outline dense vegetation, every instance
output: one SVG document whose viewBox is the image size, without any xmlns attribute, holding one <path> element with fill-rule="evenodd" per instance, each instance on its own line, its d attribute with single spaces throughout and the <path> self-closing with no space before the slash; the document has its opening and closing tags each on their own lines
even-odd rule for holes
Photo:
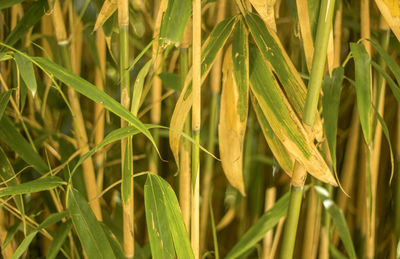
<svg viewBox="0 0 400 259">
<path fill-rule="evenodd" d="M 396 0 L 151 0 L 1 0 L 0 7 L 0 243 L 2 258 L 265 258 L 400 258 L 400 116 L 398 105 L 400 101 L 400 2 Z"/>
</svg>

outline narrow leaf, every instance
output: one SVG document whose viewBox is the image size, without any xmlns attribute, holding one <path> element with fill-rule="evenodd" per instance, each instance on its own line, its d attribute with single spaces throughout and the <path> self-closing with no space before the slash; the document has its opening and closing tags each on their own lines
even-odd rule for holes
<svg viewBox="0 0 400 259">
<path fill-rule="evenodd" d="M 63 212 L 55 213 L 54 213 L 49 216 L 38 226 L 36 230 L 39 230 L 44 229 L 58 222 L 62 219 L 66 217 L 70 213 L 67 211 L 61 211 Z"/>
<path fill-rule="evenodd" d="M 165 44 L 175 44 L 175 45 L 179 44 L 183 36 L 184 31 L 192 10 L 192 2 L 189 0 L 169 0 L 167 8 L 164 14 L 161 22 L 160 35 L 160 40 Z"/>
<path fill-rule="evenodd" d="M 35 76 L 32 62 L 23 55 L 18 52 L 15 52 L 14 55 L 15 60 L 21 75 L 21 76 L 29 90 L 31 91 L 33 96 L 35 96 L 37 89 L 37 85 Z"/>
<path fill-rule="evenodd" d="M 47 255 L 46 259 L 51 259 L 56 258 L 57 255 L 62 246 L 66 239 L 72 227 L 72 223 L 70 219 L 60 225 L 56 232 L 54 236 Z"/>
<path fill-rule="evenodd" d="M 372 137 L 371 113 L 372 107 L 371 87 L 371 83 L 370 58 L 364 46 L 360 43 L 350 43 L 351 52 L 354 58 L 355 66 L 355 81 L 356 87 L 357 101 L 361 124 L 364 135 L 365 143 L 370 144 Z"/>
<path fill-rule="evenodd" d="M 263 113 L 272 129 L 281 142 L 294 158 L 306 168 L 308 172 L 318 179 L 322 181 L 336 186 L 337 184 L 330 170 L 325 161 L 314 144 L 314 139 L 307 133 L 299 119 L 295 114 L 284 94 L 273 76 L 272 72 L 258 52 L 256 48 L 250 48 L 250 76 L 251 90 L 258 102 Z"/>
<path fill-rule="evenodd" d="M 106 109 L 112 112 L 127 121 L 145 135 L 152 143 L 157 150 L 157 146 L 153 138 L 148 130 L 140 120 L 124 107 L 110 96 L 104 92 L 100 90 L 95 86 L 82 78 L 77 76 L 71 72 L 51 61 L 51 60 L 40 57 L 33 57 L 32 59 L 36 62 L 46 71 L 52 74 L 59 79 L 64 83 L 68 85 L 78 92 L 84 95 L 95 102 L 100 104 Z"/>
<path fill-rule="evenodd" d="M 185 81 L 184 87 L 180 95 L 171 118 L 170 129 L 174 129 L 178 131 L 171 130 L 169 134 L 169 143 L 177 165 L 179 165 L 179 153 L 181 136 L 177 131 L 183 132 L 183 127 L 192 105 L 192 90 L 191 85 L 192 77 L 192 73 L 189 71 Z M 202 49 L 201 80 L 204 81 L 208 74 L 219 52 L 220 52 L 228 38 L 231 35 L 237 20 L 236 16 L 225 20 L 217 24 L 206 41 L 203 45 Z"/>
<path fill-rule="evenodd" d="M 9 90 L 0 94 L 0 119 L 1 119 L 4 113 L 9 101 L 12 91 L 13 90 Z"/>
<path fill-rule="evenodd" d="M 9 0 L 5 1 L 1 1 L 0 4 L 0 10 L 11 7 L 12 6 L 24 1 L 25 0 Z"/>
<path fill-rule="evenodd" d="M 97 17 L 95 25 L 93 30 L 95 31 L 106 22 L 117 9 L 118 7 L 118 1 L 116 0 L 105 0 L 101 9 Z"/>
<path fill-rule="evenodd" d="M 322 199 L 323 205 L 326 210 L 330 215 L 335 225 L 339 235 L 347 252 L 351 259 L 357 259 L 353 243 L 350 232 L 348 228 L 347 223 L 342 211 L 339 208 L 329 197 L 329 192 L 325 189 L 319 186 L 313 186 Z"/>
<path fill-rule="evenodd" d="M 68 206 L 73 223 L 84 250 L 88 258 L 94 258 L 101 259 L 99 258 L 109 259 L 116 258 L 111 247 L 109 242 L 100 224 L 97 220 L 87 201 L 84 198 L 78 191 L 71 188 L 68 193 Z"/>
<path fill-rule="evenodd" d="M 323 89 L 322 106 L 322 114 L 324 121 L 324 130 L 327 140 L 332 160 L 333 166 L 336 169 L 336 147 L 337 125 L 339 112 L 339 108 L 341 88 L 344 76 L 344 69 L 341 67 L 337 67 L 339 68 L 334 69 L 331 78 L 328 72 L 323 82 L 322 91 Z"/>
<path fill-rule="evenodd" d="M 244 235 L 228 254 L 225 258 L 228 259 L 240 258 L 247 251 L 254 246 L 264 237 L 267 232 L 271 229 L 279 222 L 282 217 L 286 215 L 289 204 L 289 193 L 286 193 L 283 197 L 278 200 L 273 207 L 264 214 Z"/>
<path fill-rule="evenodd" d="M 0 191 L 0 197 L 3 197 L 9 195 L 15 195 L 32 193 L 37 192 L 54 189 L 60 186 L 61 185 L 63 185 L 68 184 L 60 178 L 55 176 L 46 176 L 48 177 L 36 179 L 32 181 L 28 182 L 25 182 L 18 185 L 10 186 L 5 188 L 1 188 Z"/>
<path fill-rule="evenodd" d="M 193 252 L 190 244 L 189 237 L 184 224 L 177 199 L 172 189 L 167 182 L 158 176 L 149 173 L 145 186 L 145 204 L 147 225 L 149 233 L 151 250 L 154 258 L 175 258 L 175 251 L 178 259 L 194 258 Z"/>
<path fill-rule="evenodd" d="M 0 120 L 0 138 L 14 151 L 25 161 L 29 164 L 33 166 L 40 174 L 44 174 L 48 171 L 48 167 L 44 162 L 39 155 L 25 139 L 17 130 L 8 117 L 8 116 L 4 115 Z"/>
<path fill-rule="evenodd" d="M 27 236 L 25 238 L 18 247 L 15 251 L 11 259 L 16 259 L 20 258 L 29 246 L 32 241 L 35 237 L 38 232 L 39 231 L 33 231 Z"/>
</svg>

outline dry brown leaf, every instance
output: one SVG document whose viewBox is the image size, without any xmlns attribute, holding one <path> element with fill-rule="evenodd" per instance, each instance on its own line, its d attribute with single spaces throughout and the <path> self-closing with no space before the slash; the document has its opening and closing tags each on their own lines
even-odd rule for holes
<svg viewBox="0 0 400 259">
<path fill-rule="evenodd" d="M 117 10 L 118 6 L 118 0 L 105 0 L 103 5 L 96 20 L 96 22 L 94 27 L 94 31 L 95 31 L 106 22 L 109 17 Z"/>
<path fill-rule="evenodd" d="M 234 79 L 232 55 L 232 46 L 228 47 L 228 48 L 224 58 L 223 69 L 223 75 L 220 112 L 220 121 L 218 126 L 220 155 L 223 169 L 226 176 L 230 184 L 236 188 L 245 196 L 245 191 L 243 177 L 243 151 L 244 139 L 246 127 L 247 116 L 242 122 L 238 111 L 239 93 L 238 88 Z"/>
<path fill-rule="evenodd" d="M 400 41 L 400 1 L 398 0 L 374 0 L 377 5 L 382 15 L 399 41 Z"/>
</svg>

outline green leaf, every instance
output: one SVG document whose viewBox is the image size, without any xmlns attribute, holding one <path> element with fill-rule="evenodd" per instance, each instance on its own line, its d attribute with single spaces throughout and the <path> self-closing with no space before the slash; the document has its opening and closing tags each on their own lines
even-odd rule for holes
<svg viewBox="0 0 400 259">
<path fill-rule="evenodd" d="M 37 89 L 37 85 L 35 76 L 32 62 L 23 55 L 18 52 L 15 52 L 14 55 L 15 60 L 21 75 L 21 76 L 25 83 L 32 93 L 33 96 L 35 96 Z"/>
<path fill-rule="evenodd" d="M 167 182 L 160 177 L 149 173 L 144 189 L 144 194 L 147 226 L 149 233 L 150 244 L 152 252 L 153 258 L 175 258 L 175 251 L 178 258 L 194 258 L 193 252 L 190 243 L 188 234 L 186 230 L 180 210 L 178 202 L 173 190 Z"/>
<path fill-rule="evenodd" d="M 174 90 L 178 92 L 182 90 L 182 86 L 180 82 L 180 79 L 178 75 L 174 73 L 163 72 L 158 75 L 162 81 L 163 84 L 168 88 Z"/>
<path fill-rule="evenodd" d="M 294 167 L 294 160 L 283 144 L 281 142 L 272 129 L 266 118 L 263 113 L 256 99 L 252 98 L 253 107 L 260 126 L 264 136 L 274 156 L 278 162 L 281 167 L 287 174 L 292 175 Z"/>
<path fill-rule="evenodd" d="M 33 57 L 32 59 L 36 62 L 46 71 L 52 74 L 64 83 L 93 101 L 102 105 L 106 109 L 112 112 L 127 121 L 145 135 L 152 143 L 157 150 L 158 150 L 155 142 L 152 136 L 148 130 L 145 126 L 140 120 L 124 107 L 110 96 L 105 93 L 92 84 L 80 77 L 67 70 L 61 66 L 56 64 L 51 60 L 40 57 Z"/>
<path fill-rule="evenodd" d="M 339 208 L 329 196 L 329 192 L 322 187 L 318 186 L 314 186 L 317 193 L 322 199 L 323 205 L 325 209 L 330 215 L 335 225 L 339 235 L 347 252 L 351 259 L 357 259 L 353 243 L 350 232 L 348 228 L 347 223 L 342 211 Z"/>
<path fill-rule="evenodd" d="M 0 138 L 14 151 L 25 161 L 29 164 L 33 166 L 39 173 L 43 175 L 44 173 L 48 172 L 48 167 L 44 162 L 39 155 L 25 139 L 17 130 L 8 117 L 4 115 L 0 120 Z"/>
<path fill-rule="evenodd" d="M 71 218 L 83 248 L 88 258 L 92 258 L 101 259 L 99 258 L 109 259 L 116 258 L 114 254 L 110 244 L 100 224 L 97 220 L 87 201 L 84 198 L 78 191 L 71 188 L 68 193 L 68 198 L 67 202 L 70 213 Z"/>
<path fill-rule="evenodd" d="M 13 90 L 9 90 L 0 94 L 0 119 L 1 119 L 4 113 L 9 101 L 12 91 Z"/>
<path fill-rule="evenodd" d="M 0 1 L 0 10 L 11 7 L 12 6 L 24 1 L 25 0 L 8 0 L 6 1 Z"/>
<path fill-rule="evenodd" d="M 34 2 L 29 9 L 15 27 L 7 37 L 4 42 L 9 45 L 13 45 L 30 29 L 35 25 L 48 10 L 48 5 L 47 0 L 39 0 L 35 2 Z M 9 2 L 7 1 L 0 1 L 3 2 Z"/>
<path fill-rule="evenodd" d="M 189 0 L 169 0 L 167 8 L 162 18 L 160 30 L 160 40 L 165 44 L 179 44 L 183 36 L 184 31 L 188 20 L 191 14 L 192 8 L 192 2 Z"/>
<path fill-rule="evenodd" d="M 21 257 L 25 251 L 29 246 L 32 241 L 35 237 L 38 232 L 39 231 L 33 231 L 27 236 L 25 238 L 18 247 L 15 251 L 11 259 L 17 259 Z"/>
<path fill-rule="evenodd" d="M 294 158 L 305 167 L 308 172 L 318 179 L 325 182 L 333 185 L 337 185 L 336 181 L 325 161 L 314 144 L 314 139 L 307 133 L 299 119 L 295 114 L 279 85 L 276 81 L 270 69 L 258 52 L 257 48 L 250 48 L 250 77 L 251 89 L 264 115 L 275 134 L 281 142 Z"/>
<path fill-rule="evenodd" d="M 68 184 L 60 178 L 55 176 L 46 176 L 48 177 L 36 179 L 32 181 L 28 182 L 21 183 L 21 184 L 0 189 L 0 197 L 2 197 L 8 195 L 14 195 L 25 194 L 42 191 L 49 190 L 59 187 L 61 185 L 63 185 Z"/>
<path fill-rule="evenodd" d="M 375 62 L 372 61 L 371 63 L 374 68 L 379 72 L 380 72 L 383 77 L 384 77 L 390 88 L 395 98 L 400 105 L 400 89 L 399 87 L 380 65 Z"/>
<path fill-rule="evenodd" d="M 360 43 L 350 43 L 351 52 L 354 58 L 355 68 L 355 81 L 356 87 L 357 101 L 361 124 L 364 135 L 365 143 L 370 144 L 372 139 L 372 135 L 371 112 L 372 108 L 371 85 L 370 70 L 371 62 L 370 58 L 364 46 Z"/>
<path fill-rule="evenodd" d="M 152 63 L 150 59 L 141 69 L 138 74 L 135 81 L 133 93 L 132 98 L 131 108 L 131 112 L 136 116 L 140 107 L 140 103 L 142 96 L 143 86 L 145 79 L 146 75 L 147 75 Z"/>
<path fill-rule="evenodd" d="M 62 246 L 66 239 L 72 227 L 72 223 L 70 219 L 60 225 L 56 232 L 54 236 L 47 255 L 46 259 L 51 259 L 56 258 L 57 255 Z"/>
<path fill-rule="evenodd" d="M 302 119 L 303 110 L 305 105 L 306 93 L 306 88 L 299 74 L 285 51 L 276 34 L 266 27 L 263 21 L 258 15 L 251 13 L 247 13 L 245 17 L 250 31 L 259 50 L 264 59 L 271 64 L 271 68 L 278 78 L 284 88 L 290 103 L 293 107 L 297 115 Z"/>
<path fill-rule="evenodd" d="M 332 77 L 330 77 L 328 72 L 323 82 L 322 91 L 323 89 L 322 104 L 323 109 L 322 114 L 324 121 L 324 130 L 327 140 L 332 160 L 333 166 L 336 171 L 336 147 L 337 125 L 339 112 L 340 96 L 342 84 L 344 76 L 344 69 L 341 67 L 335 68 L 332 73 Z"/>
<path fill-rule="evenodd" d="M 39 230 L 44 229 L 58 222 L 62 219 L 68 215 L 69 215 L 69 212 L 67 211 L 61 211 L 63 212 L 54 213 L 49 216 L 38 226 L 36 230 Z"/>
<path fill-rule="evenodd" d="M 238 258 L 245 253 L 260 241 L 270 229 L 271 229 L 279 222 L 282 217 L 286 215 L 289 203 L 289 193 L 286 193 L 283 197 L 278 200 L 275 205 L 262 216 L 244 235 L 240 240 L 232 249 L 225 258 L 228 259 Z"/>
<path fill-rule="evenodd" d="M 247 118 L 248 106 L 249 84 L 249 63 L 248 44 L 247 37 L 243 21 L 240 18 L 237 25 L 236 25 L 233 37 L 232 50 L 232 56 L 234 71 L 233 69 L 234 76 L 238 90 L 239 96 L 238 105 L 238 111 L 240 119 L 243 123 Z"/>
</svg>

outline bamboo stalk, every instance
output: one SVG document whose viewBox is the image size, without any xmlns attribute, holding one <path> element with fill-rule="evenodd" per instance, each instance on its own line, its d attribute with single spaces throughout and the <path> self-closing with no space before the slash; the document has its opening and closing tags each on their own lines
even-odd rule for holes
<svg viewBox="0 0 400 259">
<path fill-rule="evenodd" d="M 120 70 L 121 92 L 121 104 L 129 110 L 131 102 L 130 93 L 129 59 L 129 4 L 128 0 L 118 0 L 118 20 L 120 36 Z M 134 203 L 133 180 L 132 176 L 130 184 L 130 196 L 127 200 L 123 202 L 123 221 L 124 253 L 127 258 L 133 258 L 134 254 Z M 121 169 L 124 170 L 126 154 L 127 153 L 131 155 L 132 142 L 132 138 L 129 138 L 121 140 Z M 121 119 L 121 128 L 127 126 L 127 122 Z M 133 168 L 130 164 L 129 168 Z"/>
<path fill-rule="evenodd" d="M 211 153 L 215 154 L 215 141 L 217 129 L 218 105 L 221 82 L 222 57 L 222 53 L 219 53 L 212 68 L 210 77 L 211 91 L 211 102 L 209 124 L 209 136 L 207 144 L 207 148 Z M 201 196 L 202 200 L 200 220 L 200 250 L 202 253 L 205 249 L 205 242 L 207 235 L 207 229 L 209 210 L 210 193 L 212 192 L 212 183 L 214 164 L 214 159 L 210 156 L 206 156 L 205 167 L 203 179 Z M 215 24 L 217 24 L 224 19 L 226 11 L 226 0 L 220 0 L 217 4 L 217 18 Z"/>
<path fill-rule="evenodd" d="M 311 131 L 313 126 L 316 114 L 320 91 L 326 59 L 326 54 L 335 3 L 335 0 L 331 1 L 322 1 L 321 4 L 315 44 L 315 49 L 311 71 L 303 117 L 303 122 Z M 296 161 L 292 177 L 292 182 L 288 213 L 284 234 L 283 244 L 281 251 L 281 258 L 292 258 L 293 254 L 297 230 L 298 221 L 301 207 L 304 184 L 307 174 L 306 170 Z"/>
<path fill-rule="evenodd" d="M 97 47 L 99 58 L 100 63 L 100 67 L 96 67 L 95 74 L 95 83 L 96 87 L 103 91 L 106 80 L 105 74 L 106 66 L 106 48 L 104 30 L 101 28 L 97 30 L 96 35 Z M 102 105 L 96 103 L 94 106 L 94 112 L 93 121 L 95 125 L 94 140 L 94 144 L 97 145 L 103 140 L 104 136 L 105 117 L 104 114 L 105 111 Z M 103 190 L 104 167 L 105 155 L 105 151 L 101 151 L 96 153 L 94 160 L 95 166 L 97 170 L 97 182 L 98 190 Z"/>
<path fill-rule="evenodd" d="M 191 232 L 191 241 L 195 259 L 200 259 L 200 228 L 199 223 L 200 212 L 199 208 L 200 204 L 200 156 L 199 151 L 201 120 L 201 23 L 202 19 L 201 14 L 201 0 L 193 0 L 193 13 L 192 46 L 193 60 L 192 71 L 193 75 L 192 80 L 193 97 L 192 116 L 192 136 L 195 142 L 192 146 L 192 200 L 191 207 L 192 205 Z"/>
<path fill-rule="evenodd" d="M 72 87 L 68 87 L 68 96 L 73 114 L 74 124 L 74 129 L 79 149 L 81 149 L 83 154 L 89 152 L 88 141 L 83 117 L 78 96 Z M 53 24 L 58 44 L 62 49 L 63 58 L 65 65 L 68 69 L 72 70 L 72 66 L 67 47 L 68 41 L 61 8 L 60 4 L 58 0 L 54 0 L 54 4 L 52 16 Z M 92 159 L 88 158 L 82 165 L 85 184 L 87 190 L 88 200 L 92 200 L 98 193 L 97 187 L 95 184 L 95 173 Z M 97 199 L 89 204 L 97 218 L 100 222 L 102 219 L 100 204 Z M 49 4 L 51 4 L 53 0 L 49 0 Z"/>
<path fill-rule="evenodd" d="M 273 237 L 273 230 L 271 229 L 272 230 L 268 231 L 264 237 L 263 242 L 263 259 L 273 259 L 272 255 Z M 267 188 L 265 192 L 265 203 L 264 208 L 265 206 L 265 212 L 272 208 L 275 203 L 276 197 L 276 187 L 272 186 L 272 187 Z"/>
</svg>

